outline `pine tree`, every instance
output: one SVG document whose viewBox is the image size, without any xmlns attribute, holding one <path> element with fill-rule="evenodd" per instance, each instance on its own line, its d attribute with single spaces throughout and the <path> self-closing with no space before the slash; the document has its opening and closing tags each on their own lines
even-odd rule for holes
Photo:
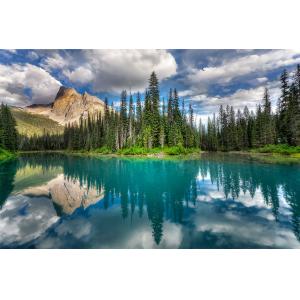
<svg viewBox="0 0 300 300">
<path fill-rule="evenodd" d="M 141 97 L 139 92 L 137 93 L 136 108 L 136 135 L 139 136 L 141 132 L 143 120 L 142 119 L 142 112 Z"/>
<path fill-rule="evenodd" d="M 297 88 L 295 82 L 293 82 L 290 87 L 289 94 L 288 106 L 286 119 L 287 125 L 286 123 L 287 131 L 287 136 L 286 138 L 289 145 L 295 146 L 297 145 L 299 125 L 299 114 L 298 97 L 298 93 Z"/>
<path fill-rule="evenodd" d="M 16 128 L 16 122 L 8 106 L 2 103 L 0 110 L 0 146 L 1 146 L 6 149 L 12 151 L 16 151 L 18 147 L 18 134 Z"/>
<path fill-rule="evenodd" d="M 167 126 L 167 121 L 165 111 L 165 102 L 163 97 L 162 106 L 162 115 L 161 119 L 160 134 L 160 143 L 161 147 L 164 147 L 165 145 Z"/>
<path fill-rule="evenodd" d="M 128 130 L 129 146 L 131 146 L 135 143 L 134 138 L 135 137 L 134 130 L 134 110 L 133 99 L 132 94 L 130 94 L 129 101 L 129 112 L 128 116 L 129 126 Z"/>
<path fill-rule="evenodd" d="M 143 118 L 144 122 L 143 121 L 142 136 L 142 143 L 145 148 L 152 148 L 153 144 L 152 129 L 151 127 L 152 123 L 152 116 L 151 101 L 150 94 L 148 90 L 146 90 L 145 95 L 145 102 L 143 114 Z"/>
<path fill-rule="evenodd" d="M 152 73 L 149 80 L 149 94 L 151 106 L 151 119 L 150 123 L 152 140 L 153 142 L 152 147 L 156 147 L 160 146 L 160 128 L 161 124 L 160 123 L 159 102 L 160 101 L 159 96 L 159 85 L 157 77 L 154 71 Z"/>
<path fill-rule="evenodd" d="M 296 101 L 297 103 L 297 109 L 296 116 L 297 114 L 296 121 L 296 125 L 295 123 L 296 131 L 296 144 L 299 145 L 300 145 L 300 64 L 298 64 L 297 67 L 295 74 L 295 79 L 294 79 L 296 87 L 297 93 Z"/>
<path fill-rule="evenodd" d="M 279 138 L 281 143 L 287 143 L 288 129 L 287 125 L 288 121 L 288 109 L 289 95 L 288 74 L 286 68 L 281 75 L 280 79 L 281 83 L 281 96 L 279 100 L 278 107 L 278 114 L 277 125 Z"/>
<path fill-rule="evenodd" d="M 128 125 L 127 106 L 127 93 L 125 89 L 121 94 L 121 105 L 120 110 L 119 137 L 119 148 L 123 148 L 126 144 L 127 137 L 128 131 Z"/>
<path fill-rule="evenodd" d="M 265 145 L 269 144 L 273 144 L 275 142 L 275 138 L 274 127 L 273 117 L 271 113 L 271 104 L 269 92 L 267 88 L 265 88 L 263 99 L 263 120 L 262 139 L 262 143 Z"/>
</svg>

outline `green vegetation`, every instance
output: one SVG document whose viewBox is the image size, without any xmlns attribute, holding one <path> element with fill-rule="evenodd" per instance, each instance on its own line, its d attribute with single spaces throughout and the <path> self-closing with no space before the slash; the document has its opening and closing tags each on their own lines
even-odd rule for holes
<svg viewBox="0 0 300 300">
<path fill-rule="evenodd" d="M 169 147 L 159 148 L 159 147 L 148 149 L 150 148 L 140 147 L 133 147 L 121 149 L 117 151 L 117 154 L 124 155 L 142 155 L 140 156 L 147 155 L 184 155 L 196 153 L 200 153 L 200 152 L 199 148 L 185 148 L 182 146 L 172 146 L 174 147 Z"/>
<path fill-rule="evenodd" d="M 161 148 L 159 147 L 153 148 L 149 148 L 134 146 L 127 148 L 119 149 L 118 151 L 114 151 L 105 146 L 103 146 L 103 147 L 88 151 L 76 151 L 75 153 L 87 154 L 92 155 L 96 154 L 105 155 L 113 155 L 136 156 L 164 156 L 166 155 L 171 156 L 178 155 L 199 154 L 201 149 L 197 148 L 185 148 L 182 146 L 165 147 Z M 73 153 L 75 152 L 70 152 Z"/>
<path fill-rule="evenodd" d="M 13 115 L 16 121 L 18 133 L 22 135 L 30 137 L 31 136 L 39 136 L 43 135 L 47 133 L 50 134 L 63 133 L 64 127 L 57 122 L 45 116 L 34 114 L 29 113 L 21 109 L 15 108 L 11 108 L 12 115 Z"/>
<path fill-rule="evenodd" d="M 95 153 L 104 154 L 112 154 L 112 150 L 107 147 L 108 146 L 104 146 L 100 148 L 94 150 Z"/>
<path fill-rule="evenodd" d="M 1 148 L 0 149 L 0 161 L 10 159 L 15 157 L 15 154 L 9 151 L 5 150 Z"/>
<path fill-rule="evenodd" d="M 299 156 L 300 158 L 300 146 L 290 146 L 286 144 L 281 144 L 277 145 L 266 145 L 260 148 L 254 149 L 251 150 L 251 152 L 263 153 L 267 153 L 288 155 L 292 155 L 296 157 Z"/>
<path fill-rule="evenodd" d="M 12 115 L 10 110 L 7 105 L 1 104 L 0 111 L 0 160 L 3 160 L 12 158 L 16 155 L 13 153 L 17 150 L 18 146 L 18 136 L 16 128 L 16 123 L 14 118 Z"/>
</svg>

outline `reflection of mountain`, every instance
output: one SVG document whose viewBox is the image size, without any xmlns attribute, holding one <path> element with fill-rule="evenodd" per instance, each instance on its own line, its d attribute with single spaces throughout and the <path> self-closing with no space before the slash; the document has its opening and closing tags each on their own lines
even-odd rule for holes
<svg viewBox="0 0 300 300">
<path fill-rule="evenodd" d="M 50 197 L 54 203 L 58 206 L 63 213 L 68 214 L 72 214 L 77 208 L 82 207 L 86 208 L 91 205 L 96 203 L 103 198 L 104 194 L 103 190 L 99 191 L 93 188 L 88 188 L 84 185 L 81 185 L 78 180 L 74 180 L 66 179 L 63 174 L 59 174 L 58 176 L 50 181 L 44 185 L 33 187 L 28 188 L 22 191 L 23 194 L 32 197 L 39 197 L 43 196 Z"/>
<path fill-rule="evenodd" d="M 153 238 L 158 245 L 163 237 L 163 226 L 164 216 L 171 219 L 176 222 L 182 222 L 183 218 L 183 210 L 184 204 L 192 201 L 193 197 L 196 193 L 196 186 L 195 182 L 199 166 L 193 161 L 176 161 L 141 159 L 111 159 L 97 160 L 95 166 L 95 159 L 88 159 L 66 160 L 64 166 L 65 175 L 71 178 L 75 178 L 82 182 L 86 182 L 87 186 L 92 186 L 98 189 L 104 187 L 107 195 L 104 199 L 104 206 L 108 208 L 110 199 L 112 201 L 116 198 L 120 199 L 123 219 L 133 215 L 137 207 L 139 211 L 139 216 L 143 214 L 144 204 L 146 207 L 149 220 L 150 219 L 153 232 Z"/>
<path fill-rule="evenodd" d="M 13 193 L 15 194 L 16 193 L 21 192 L 25 189 L 30 187 L 34 187 L 43 185 L 54 178 L 59 174 L 63 172 L 63 171 L 62 167 L 50 167 L 45 170 L 43 169 L 42 165 L 39 165 L 31 166 L 27 164 L 26 165 L 18 169 L 15 176 Z"/>
<path fill-rule="evenodd" d="M 63 174 L 64 164 L 66 161 L 67 157 L 59 155 L 43 155 L 36 157 L 36 155 L 29 155 L 18 160 L 7 162 L 0 165 L 0 204 L 2 205 L 11 192 L 14 195 L 21 194 L 33 197 L 44 197 L 49 198 L 53 201 L 58 212 L 69 214 L 73 213 L 77 208 L 81 207 L 86 208 L 104 198 L 104 191 L 102 187 L 96 188 L 87 185 L 83 182 L 72 178 L 65 178 Z"/>
</svg>

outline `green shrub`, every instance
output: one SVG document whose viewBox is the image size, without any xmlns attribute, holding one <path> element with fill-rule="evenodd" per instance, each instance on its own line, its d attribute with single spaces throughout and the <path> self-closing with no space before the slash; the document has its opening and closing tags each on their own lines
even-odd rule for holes
<svg viewBox="0 0 300 300">
<path fill-rule="evenodd" d="M 141 155 L 139 156 L 148 155 L 154 155 L 162 153 L 168 155 L 182 155 L 194 153 L 198 152 L 199 154 L 200 149 L 194 148 L 184 148 L 184 147 L 180 145 L 178 146 L 169 147 L 159 148 L 161 147 L 153 148 L 149 149 L 144 147 L 134 146 L 127 148 L 119 149 L 116 153 L 120 155 Z M 106 147 L 102 147 L 95 150 L 94 151 L 95 153 L 104 154 L 110 154 L 114 152 L 110 149 Z"/>
<path fill-rule="evenodd" d="M 267 145 L 263 147 L 255 149 L 253 149 L 253 152 L 266 153 L 276 153 L 286 155 L 288 155 L 300 153 L 300 146 L 290 146 L 286 144 L 282 144 L 278 145 Z"/>
<path fill-rule="evenodd" d="M 176 155 L 187 154 L 187 148 L 186 150 L 183 146 L 179 145 L 181 146 L 176 146 L 164 148 L 164 153 L 168 155 Z"/>
<path fill-rule="evenodd" d="M 147 153 L 147 149 L 142 147 L 137 147 L 133 146 L 135 147 L 126 148 L 118 150 L 118 152 L 116 153 L 123 155 L 146 155 Z"/>
<path fill-rule="evenodd" d="M 12 153 L 8 151 L 1 148 L 0 149 L 0 160 L 4 160 L 9 159 L 15 157 L 15 154 Z"/>
<path fill-rule="evenodd" d="M 109 148 L 107 146 L 103 146 L 103 147 L 96 149 L 95 152 L 101 154 L 111 154 L 113 151 Z"/>
</svg>

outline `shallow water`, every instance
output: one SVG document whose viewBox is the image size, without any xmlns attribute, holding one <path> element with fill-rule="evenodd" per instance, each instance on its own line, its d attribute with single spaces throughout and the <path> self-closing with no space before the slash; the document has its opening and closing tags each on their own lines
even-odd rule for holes
<svg viewBox="0 0 300 300">
<path fill-rule="evenodd" d="M 234 156 L 202 155 L 201 159 L 168 160 L 133 158 L 96 158 L 80 157 L 52 154 L 32 154 L 21 157 L 17 160 L 0 164 L 0 248 L 7 248 L 300 248 L 300 165 L 263 164 Z"/>
</svg>

